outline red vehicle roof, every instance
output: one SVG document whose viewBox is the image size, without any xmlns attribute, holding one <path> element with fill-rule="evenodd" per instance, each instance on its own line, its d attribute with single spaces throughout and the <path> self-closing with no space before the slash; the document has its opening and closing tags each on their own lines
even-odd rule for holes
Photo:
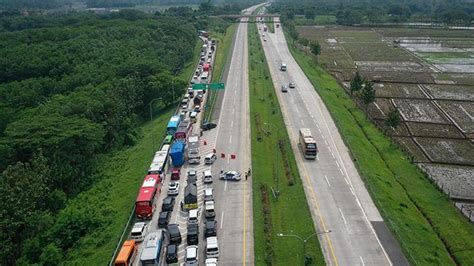
<svg viewBox="0 0 474 266">
<path fill-rule="evenodd" d="M 157 189 L 155 188 L 151 188 L 148 187 L 144 188 L 140 188 L 140 190 L 136 200 L 136 202 L 145 202 L 150 201 L 153 199 L 154 191 Z"/>
<path fill-rule="evenodd" d="M 147 187 L 156 187 L 157 183 L 160 182 L 160 176 L 157 174 L 148 174 L 150 175 L 146 175 L 142 184 L 142 188 Z"/>
</svg>

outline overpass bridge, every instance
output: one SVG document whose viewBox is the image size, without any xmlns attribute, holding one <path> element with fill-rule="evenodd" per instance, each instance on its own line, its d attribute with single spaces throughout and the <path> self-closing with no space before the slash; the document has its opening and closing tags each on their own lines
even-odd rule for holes
<svg viewBox="0 0 474 266">
<path fill-rule="evenodd" d="M 217 17 L 227 19 L 233 19 L 239 22 L 242 22 L 255 23 L 257 17 L 262 18 L 271 19 L 280 17 L 280 15 L 278 14 L 267 14 L 255 15 L 235 14 L 227 14 L 229 15 L 225 15 L 209 16 L 212 17 Z M 242 21 L 243 18 L 247 18 L 247 20 Z"/>
</svg>

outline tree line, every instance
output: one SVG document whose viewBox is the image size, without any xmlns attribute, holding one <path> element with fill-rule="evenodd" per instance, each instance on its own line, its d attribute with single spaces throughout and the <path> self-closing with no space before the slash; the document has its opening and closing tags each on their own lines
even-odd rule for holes
<svg viewBox="0 0 474 266">
<path fill-rule="evenodd" d="M 307 19 L 313 19 L 319 15 L 335 15 L 338 24 L 346 25 L 388 23 L 413 22 L 425 22 L 442 23 L 458 25 L 470 25 L 474 19 L 474 8 L 472 1 L 464 0 L 454 0 L 450 1 L 442 0 L 405 0 L 401 1 L 395 0 L 374 0 L 370 1 L 358 0 L 354 1 L 350 0 L 338 0 L 334 1 L 316 0 L 305 0 L 299 1 L 279 0 L 270 7 L 270 11 L 280 13 L 283 18 L 294 19 L 297 14 L 303 16 Z"/>
<path fill-rule="evenodd" d="M 184 88 L 188 81 L 177 78 L 185 63 L 191 61 L 197 41 L 195 25 L 179 18 L 167 17 L 152 17 L 136 11 L 126 10 L 104 16 L 82 13 L 63 15 L 30 17 L 4 16 L 0 18 L 0 170 L 0 228 L 0 265 L 35 264 L 59 265 L 62 254 L 92 227 L 101 223 L 98 217 L 83 210 L 79 212 L 56 214 L 64 207 L 68 200 L 89 187 L 99 178 L 95 174 L 95 166 L 101 154 L 133 144 L 140 135 L 136 126 L 146 118 L 148 105 L 153 98 L 161 97 L 165 106 L 174 103 L 171 87 Z"/>
</svg>

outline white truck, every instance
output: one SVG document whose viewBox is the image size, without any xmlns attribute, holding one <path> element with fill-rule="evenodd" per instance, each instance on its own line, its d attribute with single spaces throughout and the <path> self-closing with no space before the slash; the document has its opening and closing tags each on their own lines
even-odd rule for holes
<svg viewBox="0 0 474 266">
<path fill-rule="evenodd" d="M 199 136 L 193 135 L 188 138 L 188 160 L 189 164 L 198 164 L 200 163 L 199 146 Z"/>
</svg>

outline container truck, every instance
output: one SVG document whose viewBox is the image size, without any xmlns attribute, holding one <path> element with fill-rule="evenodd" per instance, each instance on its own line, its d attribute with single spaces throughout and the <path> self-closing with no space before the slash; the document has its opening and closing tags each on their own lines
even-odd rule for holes
<svg viewBox="0 0 474 266">
<path fill-rule="evenodd" d="M 182 166 L 184 163 L 184 159 L 185 143 L 180 141 L 175 141 L 171 147 L 170 154 L 170 158 L 171 156 L 173 166 L 178 167 Z"/>
</svg>

